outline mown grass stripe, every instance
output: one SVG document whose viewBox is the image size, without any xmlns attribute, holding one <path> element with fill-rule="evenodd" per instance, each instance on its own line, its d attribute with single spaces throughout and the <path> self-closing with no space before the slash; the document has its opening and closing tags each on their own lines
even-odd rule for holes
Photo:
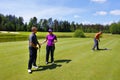
<svg viewBox="0 0 120 80">
<path fill-rule="evenodd" d="M 41 66 L 43 66 L 47 68 L 45 70 L 41 70 L 43 67 L 39 71 L 33 72 L 30 76 L 27 72 L 28 54 L 28 41 L 23 41 L 7 43 L 0 43 L 0 61 L 1 59 L 0 66 L 1 71 L 0 74 L 0 79 L 3 80 L 31 80 L 29 79 L 36 80 L 40 80 L 38 79 L 45 80 L 69 80 L 118 80 L 120 79 L 119 75 L 120 73 L 120 69 L 119 67 L 120 63 L 119 56 L 120 58 L 119 49 L 120 43 L 119 45 L 120 40 L 118 37 L 114 36 L 109 36 L 106 41 L 106 38 L 102 38 L 100 44 L 100 48 L 103 48 L 107 46 L 107 48 L 111 48 L 111 50 L 99 51 L 92 51 L 91 49 L 93 45 L 93 39 L 91 38 L 86 38 L 82 39 L 78 38 L 72 38 L 66 39 L 68 38 L 59 39 L 58 43 L 56 45 L 55 56 L 55 60 L 72 60 L 68 63 L 64 62 L 60 62 L 56 63 L 52 68 L 54 69 L 50 69 L 51 65 L 49 63 L 48 68 L 45 64 L 45 49 L 46 45 L 43 45 L 41 49 L 40 63 L 40 67 Z M 8 50 L 4 52 L 4 48 Z M 42 41 L 41 38 L 40 41 Z M 14 49 L 13 47 L 14 45 Z"/>
</svg>

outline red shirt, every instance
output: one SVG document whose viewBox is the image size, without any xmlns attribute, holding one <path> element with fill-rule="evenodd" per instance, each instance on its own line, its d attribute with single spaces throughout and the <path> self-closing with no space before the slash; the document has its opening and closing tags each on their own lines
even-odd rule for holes
<svg viewBox="0 0 120 80">
<path fill-rule="evenodd" d="M 100 35 L 100 33 L 96 33 L 95 38 L 98 39 L 99 39 Z"/>
</svg>

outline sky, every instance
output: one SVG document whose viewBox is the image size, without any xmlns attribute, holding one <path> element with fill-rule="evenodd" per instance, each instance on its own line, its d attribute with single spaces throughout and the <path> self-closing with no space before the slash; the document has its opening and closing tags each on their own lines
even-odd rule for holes
<svg viewBox="0 0 120 80">
<path fill-rule="evenodd" d="M 29 22 L 30 18 L 35 17 L 33 16 L 37 17 L 38 20 L 43 19 L 47 19 L 51 18 L 59 20 L 66 20 L 70 22 L 74 21 L 75 23 L 92 24 L 111 24 L 111 23 L 120 21 L 120 0 L 0 0 L 0 13 L 6 15 L 10 15 L 8 14 L 14 15 L 18 17 L 20 16 L 24 18 L 24 22 Z"/>
</svg>

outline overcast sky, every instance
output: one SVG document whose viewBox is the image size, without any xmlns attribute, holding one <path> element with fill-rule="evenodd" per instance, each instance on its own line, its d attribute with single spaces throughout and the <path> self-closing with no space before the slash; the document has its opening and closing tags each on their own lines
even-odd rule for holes
<svg viewBox="0 0 120 80">
<path fill-rule="evenodd" d="M 120 21 L 120 0 L 0 0 L 0 13 L 4 14 L 5 15 L 11 14 L 17 16 L 17 17 L 21 16 L 23 17 L 25 22 L 28 22 L 30 18 L 34 17 L 35 16 L 39 19 L 45 18 L 47 19 L 51 17 L 54 19 L 63 20 L 68 20 L 70 22 L 75 21 L 73 22 L 80 23 L 85 23 L 87 24 L 92 23 L 97 24 L 95 23 L 104 24 L 109 24 L 113 22 L 117 22 Z"/>
</svg>

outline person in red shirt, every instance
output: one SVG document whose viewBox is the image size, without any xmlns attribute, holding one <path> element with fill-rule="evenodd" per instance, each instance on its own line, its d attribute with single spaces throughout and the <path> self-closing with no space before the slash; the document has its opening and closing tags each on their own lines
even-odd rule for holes
<svg viewBox="0 0 120 80">
<path fill-rule="evenodd" d="M 96 34 L 94 38 L 94 45 L 92 49 L 93 50 L 95 50 L 95 48 L 98 50 L 100 50 L 99 47 L 100 35 L 103 33 L 101 31 L 97 33 Z"/>
</svg>

